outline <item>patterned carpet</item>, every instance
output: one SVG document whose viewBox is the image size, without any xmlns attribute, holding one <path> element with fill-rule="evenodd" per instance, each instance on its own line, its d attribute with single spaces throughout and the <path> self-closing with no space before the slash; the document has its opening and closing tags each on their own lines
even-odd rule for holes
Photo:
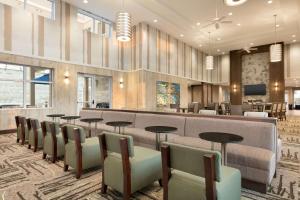
<svg viewBox="0 0 300 200">
<path fill-rule="evenodd" d="M 0 199 L 11 200 L 72 200 L 117 199 L 121 199 L 121 195 L 117 191 L 109 190 L 108 195 L 102 196 L 100 192 L 101 169 L 92 170 L 84 174 L 80 180 L 76 179 L 72 171 L 67 172 L 63 172 L 63 161 L 53 164 L 49 161 L 42 160 L 42 155 L 41 151 L 35 153 L 23 146 L 16 144 L 16 138 L 15 134 L 8 134 L 6 135 L 0 135 Z M 277 178 L 273 179 L 266 195 L 243 189 L 243 199 L 266 200 L 292 199 L 299 200 L 300 194 L 300 162 L 299 158 L 300 144 L 300 118 L 290 118 L 285 122 L 279 122 L 279 133 L 284 143 L 284 147 L 282 151 L 282 159 L 279 164 L 277 172 Z M 159 187 L 158 183 L 154 183 L 153 185 L 138 192 L 133 195 L 131 199 L 144 200 L 157 200 L 162 199 L 162 188 Z"/>
</svg>

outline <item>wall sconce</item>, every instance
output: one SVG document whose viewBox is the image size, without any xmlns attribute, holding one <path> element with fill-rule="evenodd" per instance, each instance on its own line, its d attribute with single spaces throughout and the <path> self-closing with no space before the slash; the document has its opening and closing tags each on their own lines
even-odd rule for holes
<svg viewBox="0 0 300 200">
<path fill-rule="evenodd" d="M 121 89 L 124 88 L 124 83 L 123 78 L 120 78 L 120 80 L 119 85 Z"/>
<path fill-rule="evenodd" d="M 70 80 L 69 82 L 69 72 L 65 72 L 64 77 L 64 82 L 65 84 L 69 84 Z"/>
<path fill-rule="evenodd" d="M 279 83 L 276 81 L 274 85 L 274 88 L 276 92 L 279 90 Z"/>
<path fill-rule="evenodd" d="M 233 86 L 233 92 L 236 93 L 237 91 L 237 85 L 235 83 Z"/>
</svg>

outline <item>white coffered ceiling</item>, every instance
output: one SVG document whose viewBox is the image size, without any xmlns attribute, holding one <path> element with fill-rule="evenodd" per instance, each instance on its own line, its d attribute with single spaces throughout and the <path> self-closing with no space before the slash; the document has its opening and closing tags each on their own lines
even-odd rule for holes
<svg viewBox="0 0 300 200">
<path fill-rule="evenodd" d="M 273 0 L 272 3 L 268 3 L 269 0 L 248 0 L 245 4 L 235 7 L 229 7 L 224 5 L 222 0 L 216 0 L 220 16 L 226 15 L 226 20 L 232 20 L 233 24 L 221 24 L 221 28 L 217 30 L 212 26 L 203 29 L 201 27 L 207 24 L 207 20 L 211 19 L 215 17 L 215 0 L 125 0 L 125 9 L 132 14 L 134 23 L 145 22 L 162 30 L 204 51 L 208 52 L 208 32 L 212 32 L 213 44 L 213 53 L 216 54 L 226 53 L 231 50 L 240 49 L 246 47 L 271 43 L 274 41 L 274 14 L 278 14 L 278 40 L 286 43 L 290 43 L 294 40 L 300 41 L 300 0 Z M 82 0 L 65 0 L 76 6 L 107 18 L 114 21 L 116 12 L 121 10 L 122 0 L 88 0 L 88 4 L 84 4 Z M 158 23 L 153 23 L 155 18 Z M 185 36 L 180 37 L 181 33 Z M 231 16 L 228 15 L 231 11 Z"/>
</svg>

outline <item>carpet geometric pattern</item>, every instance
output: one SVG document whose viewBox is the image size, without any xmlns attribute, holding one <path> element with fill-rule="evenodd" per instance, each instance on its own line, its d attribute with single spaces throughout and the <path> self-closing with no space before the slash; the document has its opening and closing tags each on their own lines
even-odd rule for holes
<svg viewBox="0 0 300 200">
<path fill-rule="evenodd" d="M 109 189 L 107 195 L 101 195 L 100 191 L 101 183 L 101 169 L 94 169 L 84 173 L 81 179 L 77 180 L 72 169 L 67 172 L 63 171 L 63 161 L 53 164 L 48 160 L 43 160 L 41 150 L 35 153 L 31 150 L 27 149 L 27 146 L 22 146 L 16 143 L 16 134 L 0 135 L 0 199 L 7 200 L 60 200 L 64 199 L 69 200 L 87 200 L 106 199 L 110 200 L 121 199 L 121 195 L 116 191 Z M 290 117 L 287 121 L 279 122 L 278 128 L 280 137 L 283 141 L 282 159 L 278 165 L 277 172 L 277 177 L 273 179 L 267 194 L 261 194 L 250 190 L 242 189 L 243 199 L 264 200 L 264 199 L 271 200 L 299 200 L 300 194 L 300 137 L 300 118 Z M 162 199 L 163 190 L 158 183 L 154 184 L 132 195 L 132 199 L 143 200 L 158 200 Z"/>
</svg>

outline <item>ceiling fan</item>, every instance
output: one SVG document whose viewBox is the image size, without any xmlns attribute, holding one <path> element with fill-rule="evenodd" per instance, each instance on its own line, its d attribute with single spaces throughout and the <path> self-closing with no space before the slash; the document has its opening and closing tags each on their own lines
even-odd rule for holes
<svg viewBox="0 0 300 200">
<path fill-rule="evenodd" d="M 248 53 L 251 53 L 251 51 L 255 51 L 258 49 L 255 47 L 245 47 L 243 48 L 239 51 L 244 51 Z"/>
<path fill-rule="evenodd" d="M 202 29 L 210 26 L 214 25 L 215 28 L 218 29 L 220 28 L 220 24 L 229 24 L 233 23 L 232 21 L 228 20 L 226 20 L 227 16 L 226 15 L 222 16 L 219 16 L 218 10 L 217 7 L 217 0 L 216 1 L 216 9 L 215 13 L 216 13 L 215 17 L 207 21 L 210 22 L 206 25 L 202 27 Z"/>
</svg>

